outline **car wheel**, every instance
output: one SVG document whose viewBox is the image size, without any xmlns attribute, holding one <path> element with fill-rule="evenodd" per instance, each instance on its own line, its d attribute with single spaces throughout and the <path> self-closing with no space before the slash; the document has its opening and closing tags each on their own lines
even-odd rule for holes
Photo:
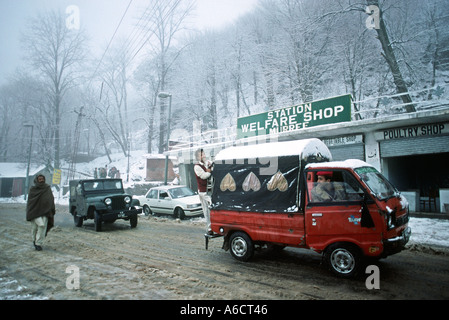
<svg viewBox="0 0 449 320">
<path fill-rule="evenodd" d="M 96 212 L 95 210 L 94 215 L 95 231 L 99 232 L 100 231 L 102 230 L 102 221 L 101 216 L 97 210 Z"/>
<path fill-rule="evenodd" d="M 153 214 L 149 206 L 148 205 L 144 205 L 143 207 L 143 211 L 146 217 L 147 216 L 151 215 Z"/>
<path fill-rule="evenodd" d="M 357 247 L 353 245 L 345 243 L 336 243 L 329 246 L 325 253 L 325 259 L 331 271 L 338 276 L 345 278 L 351 278 L 357 275 L 361 267 L 361 263 L 362 261 L 360 253 Z"/>
<path fill-rule="evenodd" d="M 138 218 L 137 215 L 133 215 L 135 216 L 131 216 L 130 219 L 130 224 L 131 228 L 136 228 L 138 222 Z"/>
<path fill-rule="evenodd" d="M 230 250 L 231 254 L 236 260 L 243 261 L 247 261 L 253 256 L 254 252 L 254 246 L 252 241 L 250 237 L 246 233 L 242 232 L 236 232 L 231 235 L 229 242 L 230 242 Z"/>
<path fill-rule="evenodd" d="M 178 207 L 175 210 L 174 214 L 175 218 L 179 218 L 181 220 L 185 219 L 185 213 L 183 209 Z"/>
<path fill-rule="evenodd" d="M 74 217 L 74 222 L 76 227 L 82 227 L 83 223 L 83 218 L 78 216 L 77 213 L 77 211 L 75 210 L 73 215 Z"/>
</svg>

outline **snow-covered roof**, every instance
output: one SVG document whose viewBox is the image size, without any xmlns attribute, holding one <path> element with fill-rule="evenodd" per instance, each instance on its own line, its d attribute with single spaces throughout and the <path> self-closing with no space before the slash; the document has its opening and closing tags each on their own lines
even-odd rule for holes
<svg viewBox="0 0 449 320">
<path fill-rule="evenodd" d="M 0 178 L 9 178 L 26 177 L 27 165 L 26 163 L 0 163 Z M 45 167 L 46 166 L 42 166 L 30 165 L 30 170 L 29 175 L 31 176 L 44 169 Z"/>
<path fill-rule="evenodd" d="M 322 168 L 326 167 L 339 168 L 349 168 L 353 169 L 363 167 L 371 167 L 373 166 L 361 160 L 355 159 L 347 159 L 349 160 L 341 161 L 337 161 L 318 163 L 311 163 L 306 166 L 306 168 L 312 168 L 312 169 L 317 167 Z"/>
<path fill-rule="evenodd" d="M 231 147 L 220 151 L 215 158 L 215 161 L 235 159 L 249 159 L 273 157 L 286 156 L 299 156 L 306 157 L 320 153 L 324 158 L 332 159 L 331 153 L 325 144 L 321 140 L 314 138 L 310 139 L 280 142 L 257 144 L 242 146 Z"/>
</svg>

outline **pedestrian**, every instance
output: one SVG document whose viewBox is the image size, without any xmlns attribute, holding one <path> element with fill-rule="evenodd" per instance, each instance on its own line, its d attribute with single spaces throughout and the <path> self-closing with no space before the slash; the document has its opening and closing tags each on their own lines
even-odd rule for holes
<svg viewBox="0 0 449 320">
<path fill-rule="evenodd" d="M 206 157 L 205 153 L 203 149 L 198 149 L 195 153 L 197 164 L 194 166 L 194 170 L 197 181 L 199 197 L 200 199 L 204 215 L 206 219 L 206 230 L 207 234 L 212 234 L 210 216 L 210 211 L 211 197 L 207 193 L 207 185 L 210 178 L 213 167 L 212 163 L 206 161 Z"/>
<path fill-rule="evenodd" d="M 99 177 L 102 178 L 106 178 L 107 174 L 107 164 L 106 167 L 100 167 L 99 170 Z"/>
<path fill-rule="evenodd" d="M 45 176 L 41 174 L 35 177 L 34 182 L 35 185 L 30 188 L 28 196 L 26 212 L 26 220 L 32 222 L 32 238 L 34 246 L 37 251 L 41 251 L 43 242 L 50 228 L 53 227 L 54 222 L 53 218 L 55 214 L 55 208 L 54 197 L 50 186 L 45 181 Z"/>
</svg>

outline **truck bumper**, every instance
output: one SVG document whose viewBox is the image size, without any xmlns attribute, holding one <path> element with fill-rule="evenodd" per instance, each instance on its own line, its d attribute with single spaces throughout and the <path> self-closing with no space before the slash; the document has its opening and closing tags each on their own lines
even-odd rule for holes
<svg viewBox="0 0 449 320">
<path fill-rule="evenodd" d="M 412 228 L 408 227 L 403 230 L 402 234 L 396 237 L 384 240 L 384 249 L 383 256 L 387 257 L 386 256 L 394 254 L 399 252 L 403 250 L 405 246 L 408 242 L 410 238 L 411 234 L 411 229 Z"/>
</svg>

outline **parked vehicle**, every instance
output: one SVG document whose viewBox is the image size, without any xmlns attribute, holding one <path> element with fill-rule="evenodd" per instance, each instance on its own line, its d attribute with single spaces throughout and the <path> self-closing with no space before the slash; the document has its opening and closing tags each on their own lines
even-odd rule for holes
<svg viewBox="0 0 449 320">
<path fill-rule="evenodd" d="M 139 205 L 138 200 L 134 200 L 131 195 L 125 193 L 121 179 L 90 179 L 88 180 L 72 180 L 69 182 L 70 192 L 69 204 L 70 212 L 73 216 L 76 227 L 81 227 L 84 220 L 90 219 L 94 219 L 96 231 L 101 231 L 103 222 L 112 223 L 118 219 L 130 220 L 131 228 L 136 228 L 138 221 L 138 215 L 142 210 Z"/>
<path fill-rule="evenodd" d="M 283 142 L 266 145 L 245 146 L 226 149 L 217 154 L 213 174 L 215 181 L 212 197 L 211 220 L 214 235 L 206 237 L 206 248 L 209 238 L 224 236 L 224 249 L 229 251 L 236 260 L 247 261 L 253 256 L 255 248 L 267 245 L 276 248 L 283 248 L 287 246 L 306 248 L 322 253 L 331 271 L 342 277 L 352 277 L 360 271 L 364 257 L 381 258 L 401 251 L 409 239 L 411 231 L 408 225 L 409 218 L 407 202 L 382 174 L 373 167 L 360 160 L 349 160 L 341 162 L 331 162 L 331 153 L 319 139 Z M 319 189 L 318 176 L 326 175 L 333 177 L 326 187 L 332 190 L 332 196 L 326 199 L 318 197 Z"/>
<path fill-rule="evenodd" d="M 184 219 L 185 217 L 198 216 L 203 215 L 203 212 L 198 194 L 197 194 L 187 186 L 160 186 L 149 189 L 145 196 L 137 196 L 136 199 L 138 199 L 143 209 L 144 215 L 167 214 L 174 215 L 175 218 Z"/>
</svg>

